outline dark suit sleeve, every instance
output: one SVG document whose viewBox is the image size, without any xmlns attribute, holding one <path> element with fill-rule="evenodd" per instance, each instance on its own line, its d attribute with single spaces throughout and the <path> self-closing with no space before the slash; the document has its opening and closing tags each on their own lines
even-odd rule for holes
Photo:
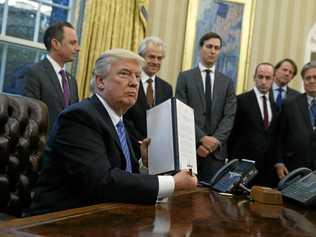
<svg viewBox="0 0 316 237">
<path fill-rule="evenodd" d="M 37 74 L 35 73 L 33 68 L 31 67 L 25 71 L 25 74 L 23 75 L 23 79 L 25 82 L 24 90 L 23 90 L 22 94 L 25 96 L 37 99 L 39 99 L 41 98 L 40 91 L 40 83 Z"/>
<path fill-rule="evenodd" d="M 229 81 L 228 87 L 226 93 L 225 101 L 223 111 L 223 115 L 215 131 L 212 136 L 216 137 L 222 144 L 226 142 L 228 138 L 233 127 L 237 104 L 234 85 L 232 80 L 230 78 Z"/>
<path fill-rule="evenodd" d="M 56 158 L 61 160 L 70 180 L 72 192 L 76 193 L 89 200 L 94 200 L 98 202 L 107 201 L 154 203 L 156 200 L 158 192 L 158 179 L 156 176 L 136 174 L 131 174 L 122 170 L 117 166 L 112 165 L 118 157 L 118 151 L 115 147 L 114 141 L 110 134 L 106 132 L 102 126 L 98 126 L 98 123 L 93 116 L 86 111 L 76 110 L 67 111 L 60 116 L 57 124 L 55 138 L 51 147 L 52 152 L 57 151 Z"/>
</svg>

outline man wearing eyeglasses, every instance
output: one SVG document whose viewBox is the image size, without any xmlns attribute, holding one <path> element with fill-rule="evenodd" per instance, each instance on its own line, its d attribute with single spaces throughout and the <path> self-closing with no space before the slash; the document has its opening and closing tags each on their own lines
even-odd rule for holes
<svg viewBox="0 0 316 237">
<path fill-rule="evenodd" d="M 278 155 L 277 153 L 278 162 L 275 166 L 278 177 L 282 179 L 288 172 L 300 167 L 306 167 L 315 170 L 316 168 L 316 61 L 311 61 L 303 66 L 301 73 L 305 93 L 300 95 L 289 101 L 285 102 L 284 106 L 280 115 L 280 130 L 278 142 Z"/>
</svg>

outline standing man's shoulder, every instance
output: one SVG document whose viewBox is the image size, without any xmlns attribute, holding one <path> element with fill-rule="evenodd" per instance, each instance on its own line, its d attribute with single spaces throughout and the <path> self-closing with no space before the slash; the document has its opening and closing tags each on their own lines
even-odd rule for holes
<svg viewBox="0 0 316 237">
<path fill-rule="evenodd" d="M 181 77 L 193 78 L 191 77 L 196 73 L 200 73 L 200 71 L 198 67 L 194 67 L 194 68 L 183 71 L 180 72 L 178 76 L 178 78 Z"/>
</svg>

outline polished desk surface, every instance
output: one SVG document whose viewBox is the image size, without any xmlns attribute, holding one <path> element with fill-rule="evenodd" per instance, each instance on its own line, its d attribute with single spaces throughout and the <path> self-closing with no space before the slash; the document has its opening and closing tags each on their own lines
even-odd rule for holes
<svg viewBox="0 0 316 237">
<path fill-rule="evenodd" d="M 242 198 L 225 196 L 202 188 L 195 190 L 176 193 L 167 203 L 152 205 L 145 205 L 110 203 L 101 204 L 25 218 L 15 219 L 0 223 L 0 236 L 86 236 L 90 237 L 117 236 L 212 236 L 218 237 L 227 236 L 231 237 L 240 236 L 270 237 L 277 236 L 297 237 L 302 236 L 316 236 L 316 209 L 309 209 L 286 203 L 282 206 L 267 205 L 249 201 Z"/>
</svg>

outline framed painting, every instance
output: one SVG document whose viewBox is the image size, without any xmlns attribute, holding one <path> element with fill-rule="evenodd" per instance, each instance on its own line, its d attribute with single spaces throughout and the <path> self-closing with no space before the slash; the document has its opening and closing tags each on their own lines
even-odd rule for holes
<svg viewBox="0 0 316 237">
<path fill-rule="evenodd" d="M 236 86 L 236 93 L 238 94 L 242 92 L 244 88 L 245 74 L 249 66 L 248 55 L 251 42 L 251 35 L 254 18 L 253 10 L 255 4 L 255 0 L 188 0 L 188 11 L 186 29 L 184 53 L 183 56 L 182 70 L 186 70 L 198 65 L 199 59 L 199 40 L 204 33 L 212 31 L 217 33 L 223 38 L 223 44 L 221 52 L 217 62 L 217 69 L 232 78 Z"/>
</svg>

